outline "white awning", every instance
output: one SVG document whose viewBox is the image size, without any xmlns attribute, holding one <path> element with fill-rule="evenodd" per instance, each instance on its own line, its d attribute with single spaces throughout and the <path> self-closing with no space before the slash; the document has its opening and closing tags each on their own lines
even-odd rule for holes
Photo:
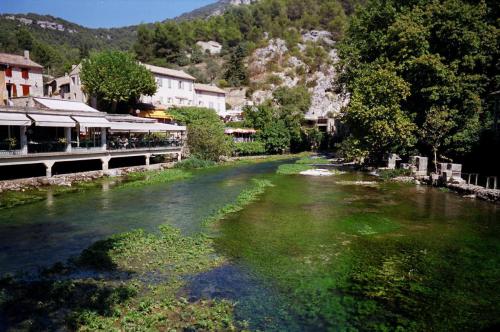
<svg viewBox="0 0 500 332">
<path fill-rule="evenodd" d="M 95 113 L 100 111 L 93 108 L 82 102 L 73 101 L 56 99 L 46 98 L 33 98 L 36 102 L 50 109 L 57 110 L 77 111 L 82 112 L 90 112 Z"/>
<path fill-rule="evenodd" d="M 2 113 L 4 112 L 0 113 L 0 125 L 5 126 L 29 126 L 31 125 L 31 121 L 25 114 L 17 113 Z"/>
<path fill-rule="evenodd" d="M 110 128 L 111 124 L 106 118 L 102 117 L 88 117 L 76 116 L 72 116 L 73 119 L 80 124 L 80 128 Z"/>
<path fill-rule="evenodd" d="M 157 127 L 158 127 L 158 130 L 163 131 L 170 131 L 175 132 L 186 131 L 186 126 L 181 126 L 177 125 L 158 123 L 153 124 Z"/>
<path fill-rule="evenodd" d="M 69 116 L 59 115 L 32 114 L 28 114 L 28 117 L 34 120 L 36 126 L 45 127 L 75 127 L 76 125 L 75 121 Z"/>
<path fill-rule="evenodd" d="M 110 122 L 110 127 L 112 132 L 139 132 L 143 133 L 152 132 L 156 132 L 179 131 L 185 131 L 186 127 L 182 126 L 178 126 L 166 124 L 156 123 L 144 123 L 122 122 Z"/>
</svg>

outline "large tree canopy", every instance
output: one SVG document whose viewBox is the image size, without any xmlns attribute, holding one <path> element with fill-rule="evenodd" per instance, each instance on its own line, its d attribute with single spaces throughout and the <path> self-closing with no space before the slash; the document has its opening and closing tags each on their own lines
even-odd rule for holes
<svg viewBox="0 0 500 332">
<path fill-rule="evenodd" d="M 136 102 L 141 95 L 153 95 L 156 91 L 157 87 L 153 76 L 145 67 L 137 62 L 130 53 L 115 51 L 105 51 L 100 53 L 94 53 L 82 63 L 81 78 L 86 93 L 113 104 L 113 111 L 116 109 L 116 105 L 121 102 Z"/>
<path fill-rule="evenodd" d="M 435 1 L 431 0 L 372 0 L 352 18 L 345 40 L 341 43 L 340 50 L 342 61 L 342 82 L 351 94 L 352 100 L 345 112 L 346 120 L 356 140 L 373 155 L 388 151 L 403 152 L 415 146 L 427 151 L 439 148 L 441 152 L 453 157 L 459 157 L 469 152 L 478 141 L 481 130 L 485 129 L 483 122 L 487 115 L 486 99 L 489 93 L 499 89 L 499 57 L 497 9 L 493 2 L 456 0 Z M 436 133 L 444 122 L 447 135 L 434 135 L 431 139 L 417 133 Z M 431 128 L 431 119 L 438 119 L 442 123 Z M 447 110 L 440 114 L 437 110 Z"/>
</svg>

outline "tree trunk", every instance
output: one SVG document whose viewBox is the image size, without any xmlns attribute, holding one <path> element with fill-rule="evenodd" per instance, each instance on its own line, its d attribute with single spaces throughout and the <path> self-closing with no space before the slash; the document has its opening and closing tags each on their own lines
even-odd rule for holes
<svg viewBox="0 0 500 332">
<path fill-rule="evenodd" d="M 438 174 L 438 170 L 437 157 L 437 148 L 435 148 L 433 149 L 434 153 L 434 159 L 435 173 Z"/>
<path fill-rule="evenodd" d="M 111 108 L 112 113 L 116 113 L 117 107 L 118 102 L 116 101 L 112 101 L 112 110 Z"/>
</svg>

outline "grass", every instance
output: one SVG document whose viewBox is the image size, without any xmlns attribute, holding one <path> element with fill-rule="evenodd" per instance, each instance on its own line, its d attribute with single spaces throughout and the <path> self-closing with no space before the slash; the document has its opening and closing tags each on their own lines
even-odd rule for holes
<svg viewBox="0 0 500 332">
<path fill-rule="evenodd" d="M 259 179 L 253 179 L 253 185 L 249 188 L 241 192 L 233 203 L 229 203 L 220 209 L 214 214 L 203 221 L 203 225 L 209 225 L 221 220 L 225 218 L 229 214 L 237 212 L 242 210 L 246 206 L 255 201 L 259 196 L 265 192 L 266 188 L 272 186 L 272 184 L 269 180 Z"/>
</svg>

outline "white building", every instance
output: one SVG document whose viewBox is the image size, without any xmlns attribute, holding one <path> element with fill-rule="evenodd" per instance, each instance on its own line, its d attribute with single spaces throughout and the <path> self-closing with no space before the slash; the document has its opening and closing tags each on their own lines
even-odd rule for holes
<svg viewBox="0 0 500 332">
<path fill-rule="evenodd" d="M 0 104 L 5 104 L 8 99 L 25 96 L 43 96 L 43 76 L 42 78 L 43 67 L 29 58 L 29 51 L 25 51 L 23 56 L 3 53 L 0 53 Z"/>
<path fill-rule="evenodd" d="M 141 97 L 141 102 L 152 104 L 159 107 L 186 106 L 195 106 L 195 91 L 194 86 L 195 78 L 192 76 L 182 71 L 176 70 L 145 64 L 144 66 L 151 71 L 155 78 L 157 85 L 157 92 L 152 96 L 145 96 Z"/>
<path fill-rule="evenodd" d="M 213 109 L 220 115 L 226 113 L 226 95 L 225 91 L 217 87 L 212 85 L 200 84 L 195 84 L 196 100 L 196 107 L 203 107 Z"/>
<path fill-rule="evenodd" d="M 146 68 L 151 71 L 155 78 L 158 88 L 154 96 L 145 96 L 141 97 L 141 102 L 151 104 L 158 108 L 180 107 L 187 106 L 192 106 L 209 108 L 213 109 L 219 113 L 224 113 L 226 110 L 225 91 L 215 86 L 195 83 L 195 78 L 183 71 L 176 70 L 145 64 Z"/>
<path fill-rule="evenodd" d="M 63 76 L 55 79 L 49 82 L 45 86 L 45 95 L 53 98 L 69 100 L 81 102 L 87 102 L 87 97 L 84 93 L 80 77 L 81 64 L 77 65 L 73 65 L 70 73 Z"/>
</svg>

